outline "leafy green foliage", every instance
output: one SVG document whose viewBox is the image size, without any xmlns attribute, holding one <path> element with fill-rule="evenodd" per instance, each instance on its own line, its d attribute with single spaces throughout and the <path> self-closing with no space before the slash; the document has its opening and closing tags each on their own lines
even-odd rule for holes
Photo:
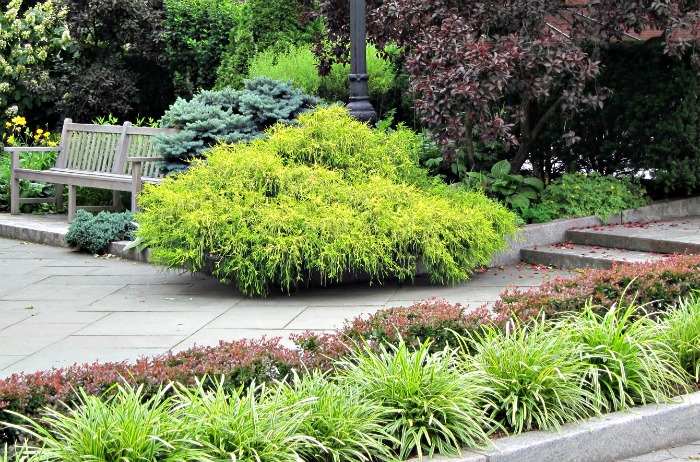
<svg viewBox="0 0 700 462">
<path fill-rule="evenodd" d="M 532 201 L 537 201 L 544 188 L 544 184 L 539 178 L 531 177 L 526 178 L 518 174 L 511 174 L 511 166 L 508 161 L 503 160 L 496 163 L 492 168 L 490 172 L 467 172 L 464 182 L 465 187 L 481 189 L 488 195 L 497 199 L 504 203 L 510 208 L 521 214 L 530 207 Z"/>
<path fill-rule="evenodd" d="M 239 23 L 238 15 L 243 7 L 239 0 L 165 0 L 166 17 L 165 24 L 167 31 L 167 55 L 172 69 L 176 95 L 186 98 L 190 98 L 201 89 L 210 89 L 214 87 L 216 76 L 213 71 L 219 67 L 222 55 L 228 46 L 230 33 Z"/>
<path fill-rule="evenodd" d="M 568 337 L 581 344 L 583 348 L 581 358 L 590 365 L 585 379 L 590 385 L 598 398 L 602 400 L 606 408 L 613 411 L 626 409 L 631 405 L 662 402 L 686 387 L 687 382 L 685 373 L 681 367 L 674 352 L 664 340 L 663 327 L 646 316 L 636 316 L 642 308 L 633 303 L 629 305 L 620 304 L 611 306 L 604 314 L 598 314 L 589 301 L 581 312 L 565 320 L 565 330 Z"/>
<path fill-rule="evenodd" d="M 315 98 L 304 94 L 286 82 L 263 77 L 246 81 L 244 90 L 225 89 L 216 91 L 202 91 L 189 101 L 179 98 L 166 112 L 160 122 L 161 127 L 171 127 L 183 129 L 174 135 L 157 135 L 156 140 L 158 150 L 164 159 L 164 172 L 181 172 L 186 170 L 192 160 L 203 158 L 206 150 L 219 143 L 234 143 L 262 136 L 263 130 L 278 122 L 290 122 L 319 101 Z"/>
<path fill-rule="evenodd" d="M 179 419 L 163 389 L 151 397 L 144 396 L 142 387 L 134 387 L 128 385 L 118 385 L 117 391 L 111 398 L 103 399 L 89 395 L 83 390 L 78 392 L 79 406 L 64 413 L 48 408 L 41 422 L 24 417 L 24 424 L 15 427 L 40 442 L 39 446 L 31 450 L 35 461 L 120 460 L 177 461 L 188 460 L 197 461 L 206 460 L 203 452 L 193 446 L 188 437 L 190 432 L 183 420 Z"/>
<path fill-rule="evenodd" d="M 491 425 L 481 408 L 486 392 L 480 381 L 481 373 L 476 371 L 463 373 L 452 367 L 454 352 L 448 349 L 438 354 L 429 354 L 429 341 L 424 341 L 415 352 L 404 343 L 394 346 L 380 346 L 378 353 L 366 347 L 357 351 L 341 372 L 341 381 L 355 386 L 366 399 L 376 401 L 386 409 L 388 423 L 386 429 L 398 442 L 397 451 L 400 458 L 405 459 L 413 455 L 432 457 L 437 452 L 444 455 L 459 455 L 460 448 L 465 445 L 472 447 L 485 443 L 488 434 L 483 430 Z"/>
<path fill-rule="evenodd" d="M 47 102 L 54 96 L 55 84 L 50 77 L 49 72 L 58 61 L 58 52 L 70 48 L 73 42 L 66 26 L 66 10 L 52 0 L 41 2 L 28 2 L 34 4 L 25 9 L 22 0 L 10 0 L 0 16 L 0 29 L 2 36 L 0 43 L 0 115 L 14 117 Z"/>
<path fill-rule="evenodd" d="M 299 0 L 248 0 L 241 3 L 236 17 L 237 23 L 231 31 L 229 45 L 221 60 L 221 64 L 217 70 L 217 77 L 216 88 L 232 87 L 239 88 L 243 85 L 243 79 L 247 76 L 251 59 L 258 53 L 273 48 L 280 50 L 285 50 L 291 45 L 297 45 L 310 42 L 321 30 L 320 21 L 306 21 Z"/>
<path fill-rule="evenodd" d="M 7 211 L 10 206 L 10 172 L 11 168 L 10 153 L 3 151 L 0 154 L 0 210 Z M 56 152 L 47 152 L 43 153 L 23 153 L 20 157 L 20 167 L 41 170 L 49 168 L 54 166 L 56 158 Z M 26 198 L 39 197 L 52 197 L 54 193 L 54 184 L 32 182 L 25 180 L 20 180 L 20 197 Z M 25 213 L 38 212 L 48 212 L 52 210 L 50 204 L 22 204 L 21 211 Z"/>
<path fill-rule="evenodd" d="M 533 163 L 545 173 L 558 174 L 547 170 L 546 165 L 563 165 L 569 170 L 594 171 L 604 175 L 625 173 L 629 174 L 648 173 L 651 177 L 655 197 L 690 194 L 700 189 L 700 113 L 698 102 L 700 82 L 695 66 L 688 59 L 680 60 L 664 53 L 662 44 L 656 39 L 641 44 L 625 41 L 598 50 L 603 66 L 597 82 L 612 91 L 598 111 L 586 110 L 576 114 L 569 121 L 554 120 L 549 130 L 533 150 Z M 570 147 L 559 135 L 568 130 L 575 132 L 577 141 Z"/>
<path fill-rule="evenodd" d="M 599 412 L 602 405 L 584 379 L 588 364 L 581 360 L 577 344 L 557 330 L 552 329 L 542 320 L 526 325 L 510 325 L 504 331 L 491 326 L 483 333 L 462 339 L 462 344 L 474 349 L 473 355 L 462 355 L 461 360 L 467 371 L 481 371 L 485 374 L 484 383 L 490 399 L 485 409 L 495 421 L 504 422 L 507 428 L 515 433 L 536 429 L 559 429 L 561 424 L 584 418 Z"/>
<path fill-rule="evenodd" d="M 586 175 L 579 173 L 562 175 L 547 186 L 541 196 L 539 203 L 523 211 L 524 217 L 533 222 L 545 222 L 559 218 L 595 215 L 605 222 L 613 214 L 647 205 L 649 201 L 643 187 L 636 181 L 627 177 L 603 176 L 595 174 Z"/>
<path fill-rule="evenodd" d="M 316 95 L 330 102 L 349 102 L 349 82 L 348 77 L 350 70 L 349 65 L 337 63 L 331 69 L 330 75 L 319 76 L 317 67 L 316 58 L 308 45 L 303 44 L 284 50 L 269 49 L 254 56 L 250 64 L 249 77 L 264 76 L 276 79 L 289 79 L 298 87 L 308 94 Z M 386 101 L 393 87 L 396 71 L 390 61 L 379 56 L 377 49 L 370 44 L 367 48 L 367 69 L 370 76 L 369 83 L 369 92 L 370 100 L 376 108 L 381 108 Z"/>
<path fill-rule="evenodd" d="M 133 216 L 132 212 L 114 213 L 103 211 L 95 215 L 83 210 L 77 210 L 75 219 L 70 223 L 68 231 L 66 235 L 66 241 L 69 246 L 78 248 L 89 252 L 95 254 L 103 253 L 106 248 L 111 242 L 119 240 L 128 240 L 132 238 L 132 233 L 136 228 L 133 222 Z"/>
<path fill-rule="evenodd" d="M 700 381 L 700 292 L 696 291 L 679 301 L 673 309 L 669 311 L 663 323 L 665 340 L 676 353 L 682 367 L 693 376 L 696 382 Z"/>
<path fill-rule="evenodd" d="M 404 127 L 390 133 L 379 132 L 351 118 L 343 108 L 334 107 L 300 115 L 296 126 L 278 124 L 268 132 L 268 137 L 243 144 L 217 147 L 209 151 L 206 163 L 197 163 L 186 173 L 165 181 L 156 188 L 146 188 L 139 201 L 144 212 L 136 216 L 140 226 L 138 234 L 150 247 L 153 260 L 168 267 L 184 267 L 195 272 L 214 258 L 214 274 L 221 279 L 233 281 L 245 294 L 266 294 L 273 283 L 288 291 L 315 278 L 326 283 L 360 271 L 380 281 L 391 274 L 401 279 L 413 278 L 420 259 L 433 282 L 452 284 L 465 279 L 476 266 L 487 264 L 493 254 L 505 246 L 504 237 L 515 231 L 514 215 L 478 193 L 458 191 L 427 177 L 417 162 L 417 138 Z"/>
</svg>

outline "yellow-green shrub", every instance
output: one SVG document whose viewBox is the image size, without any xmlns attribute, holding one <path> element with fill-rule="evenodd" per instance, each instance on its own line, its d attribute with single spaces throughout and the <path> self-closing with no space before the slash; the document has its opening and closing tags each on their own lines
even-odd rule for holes
<svg viewBox="0 0 700 462">
<path fill-rule="evenodd" d="M 186 173 L 165 180 L 161 186 L 146 188 L 139 201 L 144 211 L 137 218 L 140 238 L 151 247 L 151 256 L 157 264 L 196 271 L 205 266 L 210 258 L 215 262 L 213 273 L 222 280 L 234 282 L 244 294 L 266 294 L 274 283 L 287 290 L 317 277 L 321 282 L 336 281 L 349 274 L 364 273 L 380 281 L 391 274 L 408 280 L 415 275 L 419 260 L 425 266 L 433 282 L 453 284 L 467 278 L 472 268 L 488 263 L 492 254 L 504 248 L 504 237 L 515 231 L 514 215 L 479 193 L 456 190 L 430 178 L 418 167 L 416 135 L 403 127 L 388 135 L 350 118 L 342 107 L 331 107 L 300 116 L 296 126 L 277 125 L 268 132 L 268 137 L 245 144 L 219 146 L 211 150 L 206 161 L 197 163 Z"/>
</svg>

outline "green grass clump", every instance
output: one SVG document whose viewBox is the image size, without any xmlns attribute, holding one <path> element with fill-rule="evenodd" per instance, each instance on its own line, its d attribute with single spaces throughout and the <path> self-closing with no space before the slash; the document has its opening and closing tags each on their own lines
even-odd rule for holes
<svg viewBox="0 0 700 462">
<path fill-rule="evenodd" d="M 308 402 L 285 403 L 281 394 L 262 385 L 249 387 L 230 394 L 220 380 L 213 390 L 205 386 L 203 381 L 198 387 L 191 388 L 179 387 L 176 399 L 184 414 L 183 420 L 191 429 L 194 440 L 200 443 L 212 460 L 218 461 L 231 460 L 267 462 L 300 462 L 298 451 L 305 443 L 315 443 L 312 439 L 300 433 L 302 423 L 308 414 Z M 322 447 L 316 442 L 316 450 L 323 451 Z"/>
<path fill-rule="evenodd" d="M 340 373 L 341 383 L 352 384 L 365 399 L 375 401 L 385 408 L 387 416 L 386 431 L 398 441 L 396 451 L 402 460 L 414 455 L 432 457 L 436 452 L 445 455 L 456 455 L 463 446 L 477 447 L 486 441 L 487 435 L 486 428 L 490 428 L 492 423 L 481 408 L 487 390 L 482 386 L 479 371 L 464 374 L 454 367 L 455 353 L 449 349 L 433 354 L 429 353 L 429 341 L 424 341 L 416 351 L 402 342 L 397 346 L 381 346 L 378 352 L 366 348 L 358 350 Z"/>
<path fill-rule="evenodd" d="M 681 365 L 687 372 L 693 376 L 696 382 L 700 381 L 700 292 L 695 292 L 681 300 L 673 309 L 668 312 L 668 315 L 664 321 L 665 329 L 665 340 L 669 345 L 677 354 Z"/>
<path fill-rule="evenodd" d="M 378 281 L 392 275 L 402 279 L 412 279 L 421 261 L 434 283 L 453 284 L 466 279 L 473 268 L 487 264 L 494 253 L 505 248 L 505 237 L 516 231 L 514 215 L 478 193 L 459 191 L 430 178 L 418 167 L 416 135 L 403 127 L 387 135 L 351 118 L 343 108 L 333 107 L 302 115 L 296 126 L 276 125 L 264 140 L 214 148 L 205 162 L 197 163 L 186 173 L 147 189 L 139 200 L 144 213 L 137 215 L 138 235 L 149 247 L 155 263 L 172 268 L 183 267 L 196 272 L 214 260 L 213 274 L 225 281 L 232 281 L 243 293 L 266 295 L 274 283 L 287 291 L 318 278 L 322 283 L 339 281 L 345 276 L 363 272 Z"/>
<path fill-rule="evenodd" d="M 34 462 L 97 461 L 160 461 L 164 462 L 195 461 L 209 461 L 203 451 L 189 438 L 192 434 L 186 422 L 178 417 L 164 388 L 150 397 L 144 395 L 142 387 L 135 388 L 128 385 L 119 385 L 117 393 L 106 399 L 88 395 L 83 389 L 79 390 L 79 405 L 62 412 L 47 408 L 45 416 L 39 421 L 24 417 L 25 425 L 12 425 L 40 443 L 37 447 L 24 447 L 12 460 L 19 462 L 26 459 Z"/>
<path fill-rule="evenodd" d="M 314 462 L 371 461 L 379 460 L 388 462 L 397 460 L 391 450 L 390 444 L 396 442 L 386 430 L 387 420 L 387 411 L 375 401 L 366 399 L 352 383 L 339 384 L 326 374 L 315 371 L 300 376 L 295 375 L 290 383 L 281 385 L 285 405 L 308 402 L 309 414 L 305 416 L 300 431 L 309 437 L 311 444 L 305 444 L 299 452 L 305 461 Z M 319 450 L 318 444 L 322 445 L 323 450 Z"/>
<path fill-rule="evenodd" d="M 648 316 L 639 316 L 640 307 L 634 303 L 613 305 L 603 314 L 599 314 L 591 302 L 587 302 L 582 312 L 566 318 L 562 325 L 562 330 L 581 346 L 581 357 L 588 365 L 586 380 L 601 400 L 604 408 L 611 411 L 624 410 L 634 405 L 663 402 L 687 387 L 687 378 L 672 347 L 665 340 L 665 326 L 654 321 Z"/>
<path fill-rule="evenodd" d="M 473 354 L 465 353 L 462 358 L 463 367 L 468 371 L 481 371 L 485 374 L 483 382 L 491 398 L 485 409 L 495 421 L 502 422 L 507 430 L 517 433 L 534 429 L 559 429 L 561 424 L 590 416 L 598 412 L 601 406 L 596 396 L 585 383 L 586 363 L 581 360 L 578 345 L 560 331 L 552 328 L 543 321 L 536 321 L 528 325 L 510 325 L 505 331 L 494 327 L 487 328 L 484 332 L 463 340 L 463 351 L 474 350 Z"/>
</svg>

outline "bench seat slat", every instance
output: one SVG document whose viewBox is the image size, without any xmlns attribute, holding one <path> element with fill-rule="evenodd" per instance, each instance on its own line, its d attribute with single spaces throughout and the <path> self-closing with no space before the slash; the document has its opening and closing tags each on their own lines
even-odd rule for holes
<svg viewBox="0 0 700 462">
<path fill-rule="evenodd" d="M 23 203 L 55 202 L 59 210 L 62 203 L 62 193 L 57 194 L 55 198 L 19 198 L 19 179 L 57 184 L 57 191 L 65 185 L 69 185 L 69 221 L 73 218 L 75 211 L 75 186 L 91 187 L 116 191 L 127 191 L 132 193 L 132 209 L 136 207 L 136 197 L 140 192 L 143 183 L 158 184 L 162 178 L 157 162 L 163 159 L 156 157 L 154 134 L 175 134 L 180 130 L 143 127 L 134 127 L 128 122 L 121 126 L 81 124 L 74 123 L 67 118 L 63 128 L 61 145 L 57 148 L 58 152 L 56 166 L 46 170 L 34 170 L 19 167 L 19 157 L 22 149 L 7 149 L 11 155 L 11 210 L 13 214 L 19 213 L 19 205 Z M 116 194 L 112 210 L 119 206 Z"/>
</svg>

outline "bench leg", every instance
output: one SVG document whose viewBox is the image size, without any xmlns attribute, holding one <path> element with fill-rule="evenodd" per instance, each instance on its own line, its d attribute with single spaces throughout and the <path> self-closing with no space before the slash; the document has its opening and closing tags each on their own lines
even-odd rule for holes
<svg viewBox="0 0 700 462">
<path fill-rule="evenodd" d="M 76 197 L 77 187 L 74 185 L 68 185 L 68 222 L 72 221 L 75 217 L 76 211 Z"/>
<path fill-rule="evenodd" d="M 112 191 L 112 208 L 114 212 L 122 212 L 122 195 L 121 191 Z"/>
<path fill-rule="evenodd" d="M 55 193 L 55 197 L 56 211 L 58 212 L 62 212 L 64 208 L 64 199 L 63 195 L 64 189 L 64 185 L 62 184 L 56 184 L 54 185 Z"/>
<path fill-rule="evenodd" d="M 20 202 L 19 204 L 20 196 L 20 179 L 16 178 L 14 174 L 11 174 L 10 188 L 11 190 L 11 214 L 15 215 L 20 213 Z"/>
</svg>

